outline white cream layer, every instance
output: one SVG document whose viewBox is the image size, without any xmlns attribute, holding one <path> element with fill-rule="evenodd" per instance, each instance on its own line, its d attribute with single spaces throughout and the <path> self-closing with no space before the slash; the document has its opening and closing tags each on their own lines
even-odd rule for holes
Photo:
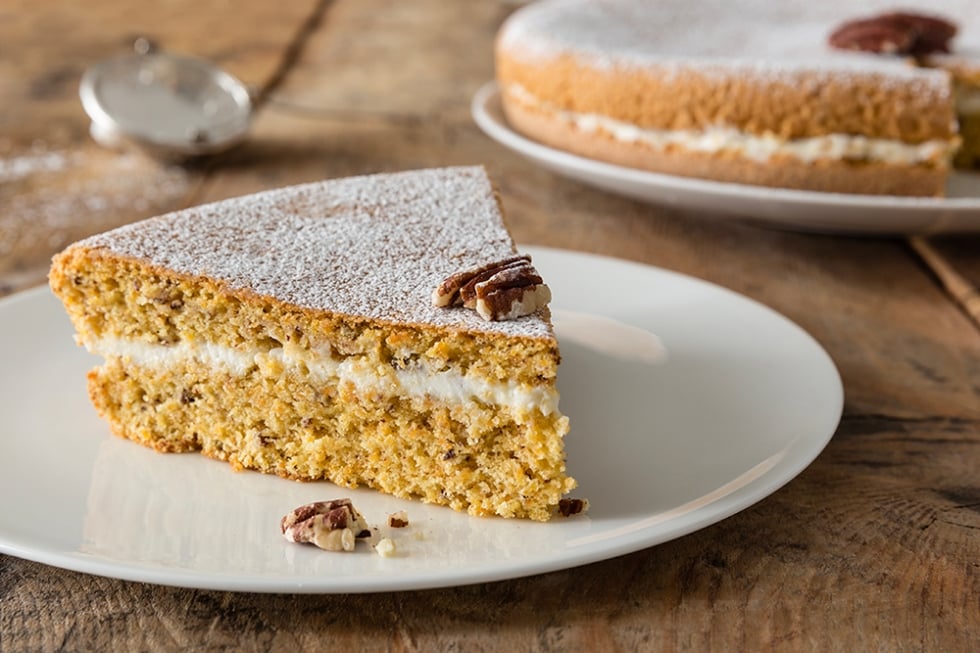
<svg viewBox="0 0 980 653">
<path fill-rule="evenodd" d="M 332 359 L 329 350 L 314 352 L 288 345 L 267 350 L 256 349 L 245 351 L 211 343 L 193 343 L 183 342 L 173 345 L 160 345 L 114 338 L 105 338 L 97 341 L 84 343 L 88 350 L 107 359 L 119 357 L 141 367 L 163 370 L 193 359 L 203 364 L 226 370 L 233 375 L 242 376 L 255 366 L 273 373 L 279 368 L 306 371 L 315 381 L 354 385 L 359 394 L 378 394 L 384 396 L 430 397 L 449 403 L 461 403 L 476 400 L 492 405 L 505 406 L 518 413 L 528 413 L 538 409 L 546 416 L 558 410 L 559 394 L 553 387 L 525 387 L 515 383 L 490 382 L 451 371 L 433 373 L 420 369 L 399 369 L 352 357 L 340 361 Z"/>
<path fill-rule="evenodd" d="M 598 114 L 589 114 L 566 111 L 539 99 L 519 84 L 508 85 L 506 92 L 522 104 L 551 113 L 586 133 L 605 132 L 622 143 L 642 143 L 656 150 L 664 150 L 672 146 L 679 147 L 691 152 L 714 154 L 732 152 L 753 161 L 767 162 L 777 157 L 788 156 L 806 163 L 829 159 L 867 161 L 905 165 L 924 163 L 949 163 L 959 142 L 937 139 L 914 145 L 891 139 L 879 139 L 843 134 L 831 134 L 819 137 L 795 139 L 785 139 L 773 134 L 755 135 L 728 126 L 714 126 L 699 130 L 663 130 L 643 128 Z"/>
</svg>

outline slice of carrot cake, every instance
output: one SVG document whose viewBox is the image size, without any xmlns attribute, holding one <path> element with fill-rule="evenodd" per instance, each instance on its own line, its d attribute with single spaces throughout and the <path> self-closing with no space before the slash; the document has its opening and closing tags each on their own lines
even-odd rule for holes
<svg viewBox="0 0 980 653">
<path fill-rule="evenodd" d="M 428 170 L 341 179 L 281 189 L 189 209 L 140 222 L 78 242 L 54 258 L 50 286 L 65 305 L 82 345 L 106 360 L 89 374 L 89 396 L 115 433 L 165 452 L 198 451 L 233 465 L 301 480 L 325 479 L 351 488 L 362 484 L 399 497 L 415 498 L 475 514 L 548 520 L 575 481 L 566 475 L 563 439 L 569 424 L 559 411 L 555 380 L 560 356 L 546 305 L 551 295 L 526 256 L 518 256 L 493 187 L 481 167 Z"/>
</svg>

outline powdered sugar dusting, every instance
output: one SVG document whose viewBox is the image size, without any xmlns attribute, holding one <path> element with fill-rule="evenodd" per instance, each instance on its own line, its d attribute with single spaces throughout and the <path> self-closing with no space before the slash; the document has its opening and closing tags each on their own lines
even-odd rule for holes
<svg viewBox="0 0 980 653">
<path fill-rule="evenodd" d="M 481 167 L 438 169 L 340 179 L 270 191 L 175 212 L 87 239 L 75 246 L 105 248 L 118 255 L 140 259 L 187 275 L 215 277 L 238 289 L 245 289 L 301 307 L 367 317 L 385 321 L 400 321 L 535 338 L 553 338 L 549 324 L 537 314 L 506 322 L 485 322 L 470 310 L 434 308 L 429 300 L 433 289 L 449 274 L 509 256 L 516 250 L 497 206 L 492 186 Z"/>
<path fill-rule="evenodd" d="M 961 27 L 953 46 L 959 52 L 980 52 L 980 15 L 975 0 L 941 0 L 897 3 L 893 0 L 867 0 L 859 5 L 838 0 L 747 0 L 739 3 L 728 0 L 660 0 L 653 2 L 638 0 L 545 0 L 515 12 L 501 30 L 500 48 L 527 58 L 550 59 L 569 54 L 586 58 L 596 68 L 656 66 L 660 74 L 684 74 L 693 70 L 706 76 L 776 79 L 805 70 L 814 73 L 877 75 L 878 83 L 918 81 L 923 91 L 948 94 L 948 79 L 944 72 L 911 66 L 901 59 L 834 50 L 826 44 L 828 35 L 845 20 L 899 9 L 946 16 Z"/>
</svg>

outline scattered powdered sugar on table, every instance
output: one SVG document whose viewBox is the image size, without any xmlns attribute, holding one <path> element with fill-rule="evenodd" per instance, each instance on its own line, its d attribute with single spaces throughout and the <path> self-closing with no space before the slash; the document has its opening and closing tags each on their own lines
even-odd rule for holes
<svg viewBox="0 0 980 653">
<path fill-rule="evenodd" d="M 27 177 L 34 174 L 58 171 L 62 170 L 74 164 L 73 160 L 79 158 L 76 153 L 68 153 L 35 149 L 34 151 L 11 158 L 0 159 L 0 182 L 9 182 Z"/>
<path fill-rule="evenodd" d="M 693 70 L 704 76 L 776 78 L 805 70 L 813 73 L 854 74 L 876 74 L 882 84 L 891 78 L 904 84 L 915 78 L 925 91 L 947 92 L 948 81 L 945 72 L 911 66 L 901 59 L 831 49 L 827 44 L 828 35 L 845 20 L 901 9 L 945 16 L 959 25 L 960 31 L 953 44 L 955 51 L 980 51 L 980 9 L 975 0 L 946 0 L 922 1 L 868 0 L 858 4 L 841 0 L 803 1 L 746 0 L 739 2 L 724 0 L 547 0 L 526 7 L 512 15 L 501 30 L 500 48 L 527 59 L 551 59 L 570 54 L 586 58 L 596 68 L 657 66 L 658 74 L 685 74 Z"/>
<path fill-rule="evenodd" d="M 15 268 L 46 270 L 51 255 L 74 240 L 166 210 L 182 201 L 189 188 L 189 175 L 184 169 L 162 166 L 139 155 L 104 151 L 100 149 L 69 151 L 50 147 L 41 141 L 14 152 L 8 143 L 0 145 L 0 246 L 0 270 L 6 272 Z"/>
<path fill-rule="evenodd" d="M 505 322 L 485 322 L 471 310 L 433 308 L 430 297 L 433 290 L 448 274 L 501 259 L 514 253 L 514 244 L 503 223 L 493 189 L 482 167 L 437 169 L 349 178 L 296 186 L 191 208 L 131 225 L 83 241 L 77 246 L 106 248 L 117 255 L 144 260 L 186 275 L 215 277 L 238 289 L 245 289 L 304 308 L 369 317 L 383 321 L 400 321 L 530 337 L 551 337 L 550 327 L 537 315 Z"/>
</svg>

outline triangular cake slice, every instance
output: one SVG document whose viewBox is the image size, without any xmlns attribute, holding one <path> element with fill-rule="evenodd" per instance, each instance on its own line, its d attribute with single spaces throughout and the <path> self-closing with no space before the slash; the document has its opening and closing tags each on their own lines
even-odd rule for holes
<svg viewBox="0 0 980 653">
<path fill-rule="evenodd" d="M 179 211 L 79 241 L 54 258 L 50 286 L 65 305 L 82 345 L 106 360 L 89 374 L 89 396 L 115 433 L 165 452 L 197 450 L 235 466 L 302 480 L 326 479 L 346 487 L 365 485 L 399 497 L 416 498 L 476 514 L 547 520 L 575 481 L 566 475 L 563 442 L 568 420 L 559 413 L 555 380 L 560 356 L 546 307 L 514 320 L 489 320 L 463 306 L 434 306 L 433 293 L 453 275 L 514 258 L 515 251 L 496 193 L 482 168 L 468 167 L 365 176 L 290 187 Z"/>
</svg>

